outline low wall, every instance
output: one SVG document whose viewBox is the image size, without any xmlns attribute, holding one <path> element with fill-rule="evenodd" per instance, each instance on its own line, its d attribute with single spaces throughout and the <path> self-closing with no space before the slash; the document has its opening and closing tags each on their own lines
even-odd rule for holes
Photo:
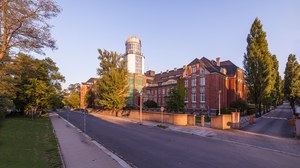
<svg viewBox="0 0 300 168">
<path fill-rule="evenodd" d="M 195 115 L 187 114 L 178 114 L 168 113 L 164 113 L 163 116 L 163 123 L 174 124 L 172 125 L 189 126 L 194 126 L 195 124 L 196 119 L 194 118 L 196 117 Z M 121 117 L 140 120 L 140 113 L 138 110 L 122 111 L 111 111 L 101 110 L 99 111 L 91 111 L 91 113 L 97 113 L 99 114 L 112 116 Z M 162 117 L 161 112 L 155 112 L 143 111 L 142 115 L 143 121 L 151 121 L 160 122 L 162 121 Z"/>
<path fill-rule="evenodd" d="M 220 129 L 226 129 L 235 128 L 239 128 L 240 117 L 240 113 L 238 112 L 232 112 L 232 114 L 222 114 L 216 117 L 212 117 L 211 120 L 211 128 Z"/>
</svg>

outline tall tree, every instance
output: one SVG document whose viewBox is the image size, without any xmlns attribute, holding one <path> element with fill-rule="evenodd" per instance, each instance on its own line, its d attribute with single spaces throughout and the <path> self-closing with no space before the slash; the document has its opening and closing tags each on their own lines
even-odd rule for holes
<svg viewBox="0 0 300 168">
<path fill-rule="evenodd" d="M 63 104 L 66 106 L 71 106 L 73 108 L 78 108 L 80 104 L 80 84 L 78 83 L 74 83 L 76 84 L 70 84 L 68 87 L 68 89 L 64 90 L 64 95 Z"/>
<path fill-rule="evenodd" d="M 1 0 L 0 6 L 1 10 L 0 17 L 1 17 L 0 24 L 0 62 L 9 55 L 11 51 L 34 52 L 41 54 L 45 53 L 41 50 L 45 47 L 55 49 L 55 40 L 51 36 L 50 30 L 51 26 L 46 22 L 51 18 L 56 16 L 61 10 L 56 4 L 53 0 L 14 0 L 16 1 L 8 0 Z"/>
<path fill-rule="evenodd" d="M 250 29 L 250 34 L 248 34 L 247 41 L 248 45 L 247 46 L 247 53 L 244 54 L 244 62 L 243 60 L 245 71 L 245 78 L 249 91 L 249 96 L 250 100 L 254 103 L 256 108 L 258 111 L 259 115 L 261 115 L 262 104 L 268 102 L 274 84 L 272 84 L 272 66 L 273 62 L 271 58 L 271 55 L 268 49 L 268 44 L 266 38 L 266 33 L 263 31 L 261 21 L 257 18 L 256 18 Z"/>
<path fill-rule="evenodd" d="M 10 72 L 13 77 L 15 81 L 14 85 L 16 89 L 16 95 L 13 101 L 16 108 L 26 113 L 32 109 L 42 111 L 50 108 L 54 108 L 54 104 L 52 104 L 52 98 L 60 95 L 61 91 L 61 82 L 64 82 L 64 77 L 59 73 L 59 69 L 53 60 L 49 58 L 42 59 L 44 60 L 34 59 L 33 57 L 20 53 L 13 61 L 13 63 L 8 65 L 11 69 Z"/>
<path fill-rule="evenodd" d="M 100 68 L 97 70 L 100 77 L 96 85 L 97 104 L 107 109 L 112 110 L 116 110 L 121 109 L 126 106 L 126 102 L 128 94 L 128 72 L 126 66 L 126 60 L 124 59 L 124 55 L 117 54 L 116 52 L 98 49 L 99 55 L 98 59 L 100 60 Z"/>
<path fill-rule="evenodd" d="M 178 80 L 177 83 L 176 87 L 170 89 L 168 98 L 167 103 L 167 111 L 173 111 L 178 112 L 183 111 L 184 107 L 184 100 L 186 92 L 185 88 L 182 82 L 183 81 Z"/>
<path fill-rule="evenodd" d="M 285 73 L 284 80 L 284 93 L 285 97 L 289 100 L 294 112 L 295 112 L 295 101 L 300 98 L 300 66 L 296 59 L 296 57 L 294 54 L 290 54 L 287 61 L 285 70 L 284 75 Z"/>
</svg>

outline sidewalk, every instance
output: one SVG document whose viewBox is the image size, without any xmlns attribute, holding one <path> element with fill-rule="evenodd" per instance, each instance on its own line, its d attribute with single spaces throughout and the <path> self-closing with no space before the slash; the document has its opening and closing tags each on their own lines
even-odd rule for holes
<svg viewBox="0 0 300 168">
<path fill-rule="evenodd" d="M 61 118 L 59 117 L 57 113 L 49 113 L 50 118 L 57 138 L 59 143 L 60 148 L 63 161 L 66 168 L 113 168 L 130 167 L 122 160 L 121 160 L 115 155 L 110 152 L 105 148 L 96 142 L 92 140 L 87 136 L 79 131 L 72 125 L 71 125 Z M 122 166 L 119 164 L 123 164 Z"/>
</svg>

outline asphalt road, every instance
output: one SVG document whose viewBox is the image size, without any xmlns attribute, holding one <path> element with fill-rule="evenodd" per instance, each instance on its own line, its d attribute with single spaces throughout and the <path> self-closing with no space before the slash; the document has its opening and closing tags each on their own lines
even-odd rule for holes
<svg viewBox="0 0 300 168">
<path fill-rule="evenodd" d="M 292 118 L 293 114 L 290 107 L 289 103 L 284 103 L 283 105 L 279 106 L 274 110 L 270 112 L 263 116 L 252 125 L 249 125 L 242 129 L 245 131 L 263 134 L 279 137 L 288 138 L 294 138 L 295 127 L 290 125 L 290 121 L 288 121 Z"/>
<path fill-rule="evenodd" d="M 113 120 L 103 120 L 87 115 L 87 134 L 96 140 L 104 146 L 135 166 L 145 168 L 166 168 L 170 167 L 175 168 L 212 167 L 221 167 L 225 168 L 240 167 L 246 168 L 261 167 L 273 167 L 271 168 L 280 167 L 298 167 L 300 163 L 300 158 L 275 152 L 223 141 L 165 130 L 160 128 L 150 127 L 123 121 Z M 83 115 L 79 113 L 70 112 L 70 122 L 81 129 L 83 128 Z M 60 113 L 60 115 L 67 119 L 65 112 Z"/>
</svg>

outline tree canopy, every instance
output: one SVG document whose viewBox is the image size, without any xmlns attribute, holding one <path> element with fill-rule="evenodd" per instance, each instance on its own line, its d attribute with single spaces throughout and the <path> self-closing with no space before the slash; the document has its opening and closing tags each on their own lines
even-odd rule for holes
<svg viewBox="0 0 300 168">
<path fill-rule="evenodd" d="M 170 89 L 168 98 L 167 99 L 167 105 L 166 107 L 167 111 L 171 111 L 178 112 L 183 111 L 184 107 L 184 100 L 186 92 L 185 88 L 182 82 L 183 81 L 178 80 L 177 83 L 176 87 Z"/>
<path fill-rule="evenodd" d="M 285 70 L 284 75 L 285 73 L 284 80 L 284 93 L 285 97 L 289 100 L 293 109 L 294 110 L 295 101 L 300 98 L 300 66 L 296 59 L 296 57 L 294 54 L 290 54 L 287 61 Z"/>
<path fill-rule="evenodd" d="M 12 103 L 11 105 L 15 106 L 15 108 L 20 110 L 26 114 L 33 109 L 35 113 L 37 110 L 42 111 L 53 108 L 58 108 L 61 91 L 61 85 L 60 83 L 65 81 L 63 76 L 59 73 L 59 69 L 53 60 L 49 58 L 41 59 L 43 60 L 33 58 L 33 57 L 20 53 L 13 59 L 7 64 L 2 65 L 2 70 L 0 72 L 4 77 L 5 75 L 8 82 L 0 82 L 0 88 L 1 92 L 0 95 L 0 99 Z M 5 95 L 9 91 L 9 97 Z M 10 89 L 6 90 L 7 87 L 11 87 Z"/>
<path fill-rule="evenodd" d="M 243 60 L 245 71 L 245 80 L 249 91 L 248 96 L 251 102 L 255 104 L 260 116 L 261 115 L 262 105 L 266 108 L 270 106 L 273 101 L 272 93 L 274 92 L 278 73 L 278 63 L 276 57 L 271 55 L 268 48 L 268 44 L 266 38 L 266 34 L 263 30 L 261 22 L 257 17 L 252 25 L 249 33 L 247 39 L 247 53 L 244 54 L 244 62 Z M 273 66 L 277 64 L 277 68 Z"/>
<path fill-rule="evenodd" d="M 69 106 L 73 108 L 78 108 L 80 104 L 80 84 L 78 83 L 74 83 L 76 84 L 70 84 L 68 87 L 68 89 L 66 89 L 62 92 L 64 92 L 64 96 L 63 101 L 62 101 L 65 106 Z"/>
<path fill-rule="evenodd" d="M 97 71 L 100 77 L 96 83 L 96 94 L 97 98 L 96 101 L 97 105 L 109 110 L 116 110 L 121 109 L 126 106 L 126 102 L 128 94 L 128 74 L 126 66 L 126 60 L 124 59 L 124 55 L 118 54 L 116 52 L 104 50 L 98 49 L 99 55 L 98 59 L 100 60 L 100 66 Z"/>
<path fill-rule="evenodd" d="M 54 49 L 56 48 L 55 41 L 51 36 L 50 30 L 52 26 L 46 22 L 51 18 L 56 16 L 61 10 L 56 4 L 53 0 L 19 0 L 15 1 L 9 0 L 1 0 L 0 6 L 1 10 L 0 17 L 1 15 L 0 26 L 0 62 L 5 58 L 9 56 L 12 51 L 23 52 L 35 52 L 40 54 L 44 54 L 42 49 L 46 47 L 49 48 Z"/>
</svg>

